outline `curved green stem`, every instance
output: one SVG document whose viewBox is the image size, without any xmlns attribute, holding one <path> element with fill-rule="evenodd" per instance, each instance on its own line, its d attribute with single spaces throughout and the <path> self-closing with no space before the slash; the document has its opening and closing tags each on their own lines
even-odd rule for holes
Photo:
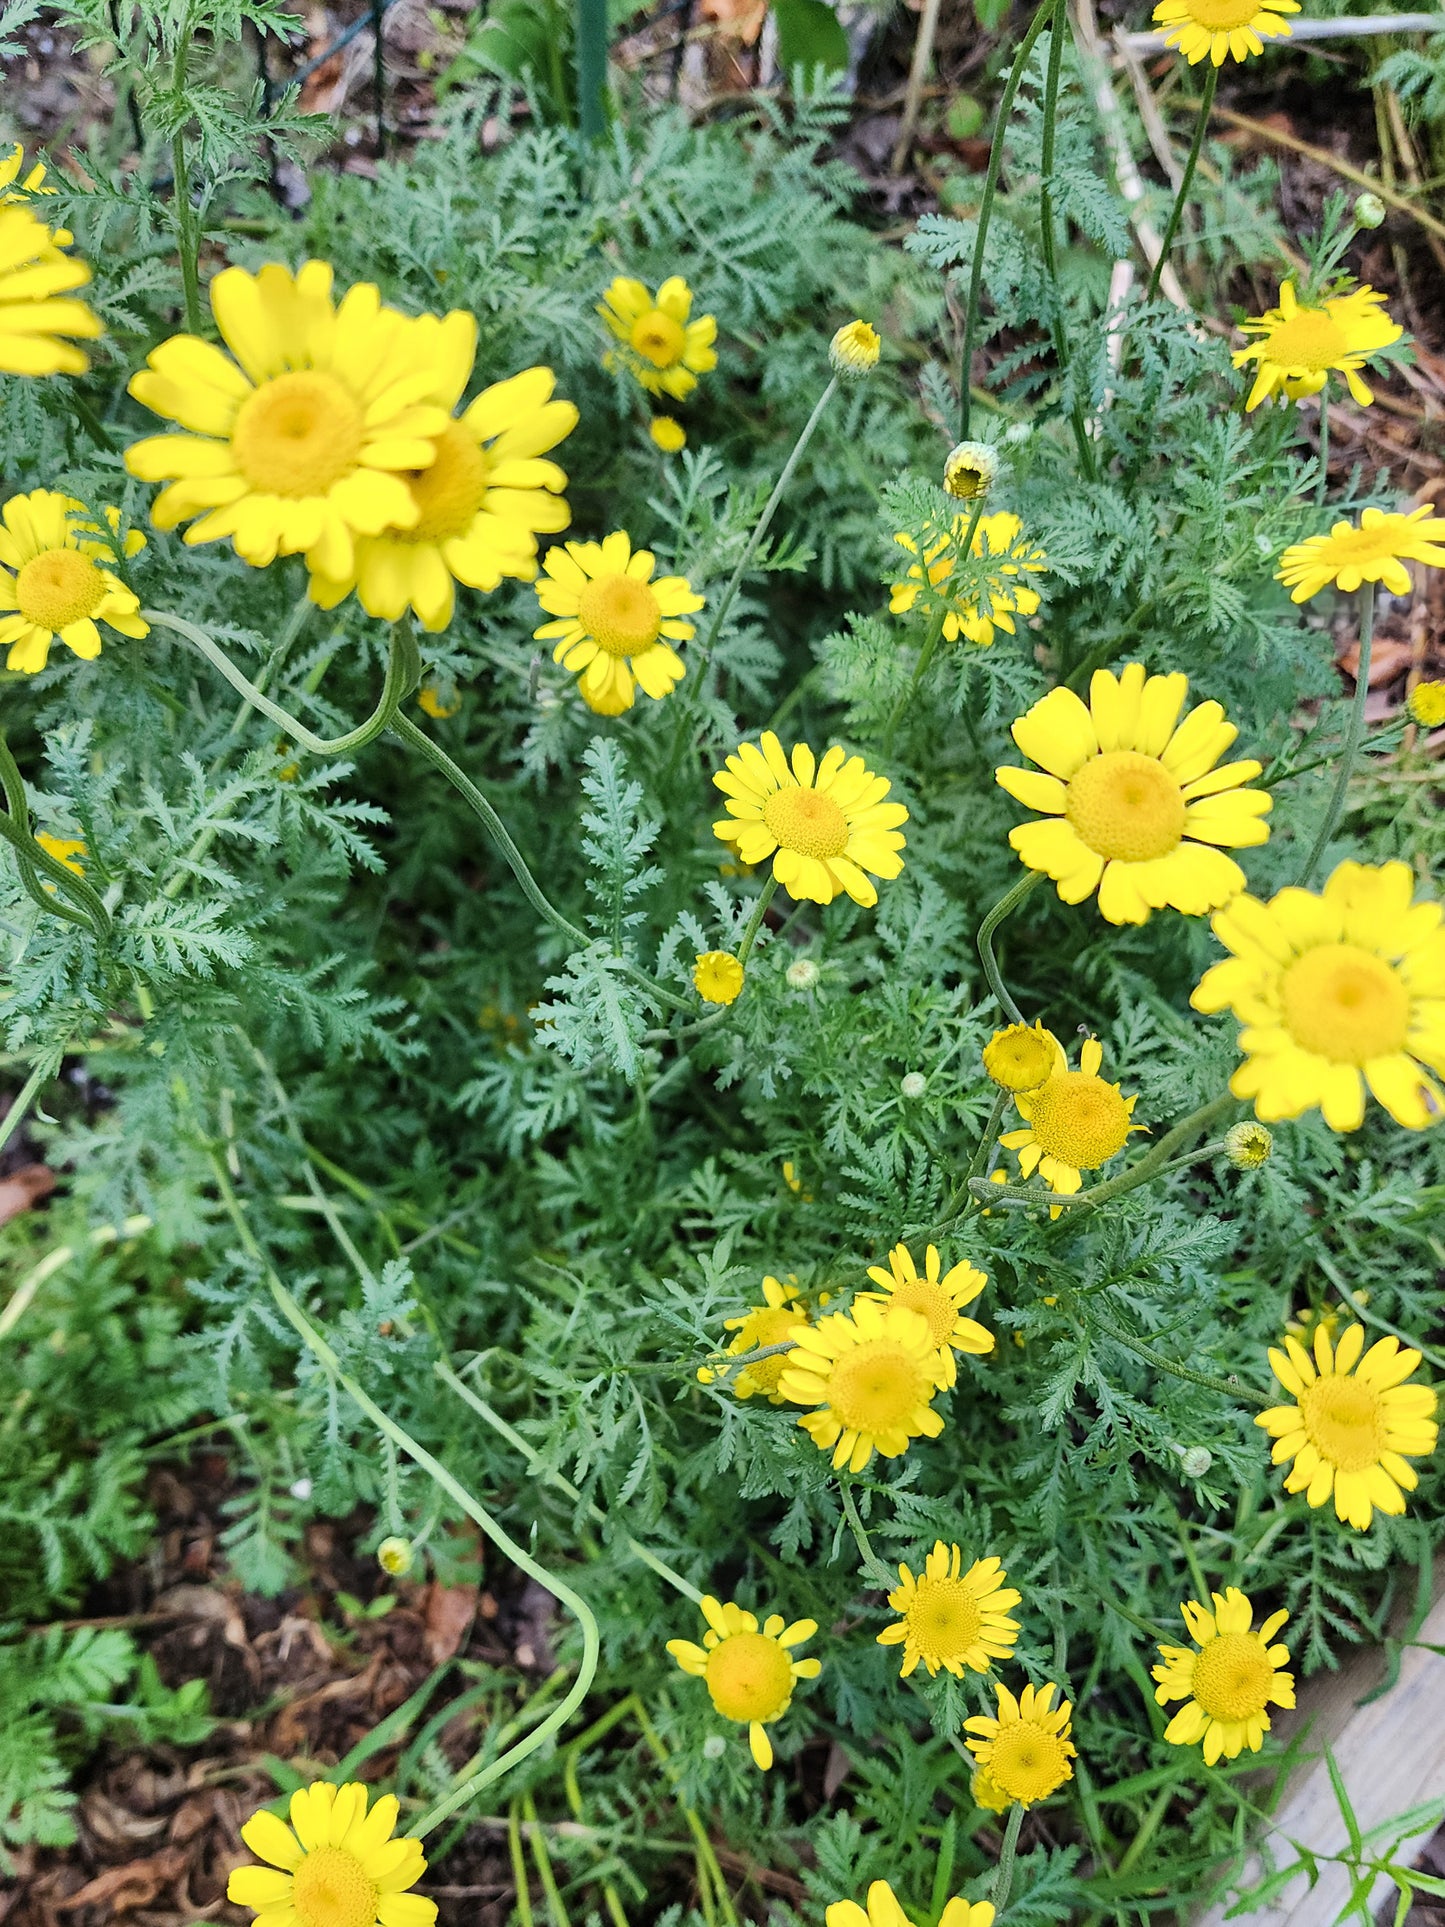
<svg viewBox="0 0 1445 1927">
<path fill-rule="evenodd" d="M 1336 778 L 1327 808 L 1299 880 L 1301 888 L 1309 886 L 1343 814 L 1350 780 L 1364 731 L 1365 705 L 1368 693 L 1375 609 L 1375 585 L 1367 582 L 1360 591 L 1360 638 L 1355 691 L 1348 717 Z"/>
<path fill-rule="evenodd" d="M 742 938 L 737 955 L 739 963 L 745 966 L 755 942 L 767 911 L 777 891 L 778 883 L 776 876 L 772 875 L 767 880 L 755 904 Z"/>
<path fill-rule="evenodd" d="M 971 408 L 970 370 L 979 327 L 979 313 L 986 242 L 1002 166 L 1004 140 L 1015 97 L 1032 50 L 1055 9 L 1056 0 L 1042 0 L 1015 57 L 1001 96 L 980 205 L 965 318 L 960 370 L 960 440 L 968 440 Z"/>
<path fill-rule="evenodd" d="M 54 1069 L 42 1064 L 36 1066 L 12 1102 L 0 1126 L 0 1152 L 4 1149 L 25 1117 L 31 1103 L 41 1088 L 54 1074 Z M 0 1334 L 12 1320 L 0 1319 Z"/>
<path fill-rule="evenodd" d="M 1162 274 L 1170 249 L 1177 234 L 1201 154 L 1219 77 L 1219 69 L 1211 64 L 1207 72 L 1191 145 L 1149 282 L 1146 299 L 1151 302 L 1157 295 Z"/>
<path fill-rule="evenodd" d="M 1006 1909 L 1012 1884 L 1014 1862 L 1025 1808 L 1016 1803 L 1011 1806 L 1000 1857 L 997 1866 L 991 1902 L 997 1914 Z"/>
<path fill-rule="evenodd" d="M 1263 1410 L 1274 1401 L 1251 1388 L 1196 1371 L 1166 1357 L 1115 1324 L 1095 1304 L 1090 1306 L 1088 1317 L 1113 1340 L 1156 1369 L 1185 1381 L 1216 1392 L 1228 1398 L 1254 1404 Z"/>
<path fill-rule="evenodd" d="M 1323 508 L 1328 485 L 1328 472 L 1330 437 L 1328 396 L 1329 392 L 1327 383 L 1319 397 L 1320 408 L 1319 423 L 1319 474 L 1316 482 L 1315 501 L 1317 507 Z"/>
<path fill-rule="evenodd" d="M 849 1480 L 845 1477 L 839 1479 L 839 1492 L 842 1509 L 859 1550 L 863 1566 L 872 1584 L 886 1592 L 895 1585 L 894 1577 L 874 1552 L 855 1500 Z"/>
<path fill-rule="evenodd" d="M 39 907 L 65 921 L 90 929 L 98 940 L 104 943 L 111 934 L 112 920 L 101 897 L 88 882 L 45 850 L 32 834 L 23 780 L 2 734 L 0 737 L 0 784 L 8 814 L 0 814 L 0 835 L 13 847 L 22 885 Z M 38 872 L 43 873 L 71 902 L 62 902 L 40 882 Z"/>
<path fill-rule="evenodd" d="M 1043 873 L 1030 870 L 995 904 L 985 917 L 978 931 L 977 945 L 987 980 L 999 1005 L 1013 1023 L 1024 1023 L 1022 1012 L 1004 983 L 993 952 L 993 936 L 999 926 L 1044 880 Z"/>
</svg>

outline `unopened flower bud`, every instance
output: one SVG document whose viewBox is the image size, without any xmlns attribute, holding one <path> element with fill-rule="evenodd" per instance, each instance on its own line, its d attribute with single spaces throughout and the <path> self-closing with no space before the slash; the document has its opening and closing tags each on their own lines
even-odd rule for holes
<svg viewBox="0 0 1445 1927">
<path fill-rule="evenodd" d="M 786 971 L 786 981 L 791 988 L 801 991 L 811 990 L 817 983 L 820 975 L 819 966 L 810 958 L 799 958 L 789 965 Z"/>
<path fill-rule="evenodd" d="M 699 995 L 706 1002 L 721 1006 L 730 1005 L 742 991 L 745 977 L 744 967 L 736 956 L 728 952 L 713 951 L 697 955 L 693 976 L 693 984 Z"/>
<path fill-rule="evenodd" d="M 1386 219 L 1387 209 L 1381 198 L 1373 192 L 1367 191 L 1358 196 L 1354 204 L 1353 219 L 1357 229 L 1375 229 L 1380 227 Z"/>
<path fill-rule="evenodd" d="M 1417 684 L 1410 692 L 1407 703 L 1408 712 L 1412 720 L 1422 728 L 1434 729 L 1445 725 L 1445 680 L 1425 680 Z"/>
<path fill-rule="evenodd" d="M 1209 1471 L 1213 1462 L 1213 1455 L 1206 1447 L 1194 1446 L 1180 1452 L 1180 1468 L 1185 1477 L 1194 1480 L 1202 1479 Z"/>
<path fill-rule="evenodd" d="M 713 1734 L 706 1737 L 703 1743 L 702 1750 L 704 1758 L 710 1761 L 714 1761 L 723 1757 L 726 1751 L 726 1742 L 721 1735 Z"/>
<path fill-rule="evenodd" d="M 291 1496 L 302 1503 L 309 1501 L 313 1492 L 313 1483 L 310 1478 L 303 1476 L 295 1480 L 289 1488 Z"/>
<path fill-rule="evenodd" d="M 1246 1121 L 1233 1126 L 1226 1134 L 1224 1140 L 1225 1153 L 1229 1161 L 1237 1170 L 1248 1171 L 1258 1169 L 1267 1162 L 1273 1152 L 1273 1136 L 1267 1128 L 1255 1121 Z"/>
<path fill-rule="evenodd" d="M 927 1082 L 923 1074 L 915 1071 L 905 1074 L 900 1082 L 900 1090 L 903 1097 L 910 1100 L 919 1100 L 926 1094 Z"/>
<path fill-rule="evenodd" d="M 984 1047 L 982 1055 L 984 1069 L 992 1081 L 1002 1089 L 1015 1094 L 1037 1089 L 1056 1071 L 1064 1068 L 1063 1052 L 1056 1039 L 1040 1023 L 1030 1026 L 1019 1023 L 996 1032 Z"/>
<path fill-rule="evenodd" d="M 860 378 L 869 374 L 877 365 L 881 351 L 881 340 L 876 330 L 865 321 L 858 319 L 839 329 L 832 339 L 829 352 L 831 364 L 836 373 L 846 378 Z"/>
<path fill-rule="evenodd" d="M 962 500 L 975 500 L 987 496 L 997 476 L 998 460 L 992 448 L 982 442 L 966 441 L 955 446 L 945 461 L 942 485 L 949 495 Z"/>
<path fill-rule="evenodd" d="M 393 1577 L 404 1577 L 411 1571 L 414 1561 L 413 1547 L 408 1540 L 394 1535 L 383 1540 L 377 1548 L 377 1561 L 383 1571 Z"/>
<path fill-rule="evenodd" d="M 650 438 L 659 449 L 666 453 L 677 453 L 686 446 L 686 432 L 681 423 L 670 415 L 658 415 L 651 420 L 649 428 Z"/>
</svg>

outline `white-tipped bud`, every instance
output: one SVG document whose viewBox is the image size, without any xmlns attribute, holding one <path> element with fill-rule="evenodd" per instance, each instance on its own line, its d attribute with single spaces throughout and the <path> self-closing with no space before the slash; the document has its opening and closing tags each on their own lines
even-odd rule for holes
<svg viewBox="0 0 1445 1927">
<path fill-rule="evenodd" d="M 999 465 L 997 455 L 988 444 L 967 440 L 955 446 L 945 461 L 943 477 L 944 490 L 952 497 L 962 500 L 976 500 L 987 496 L 996 478 Z"/>
<path fill-rule="evenodd" d="M 289 1488 L 290 1496 L 303 1503 L 311 1499 L 313 1491 L 313 1483 L 311 1479 L 303 1476 L 294 1481 Z"/>
<path fill-rule="evenodd" d="M 900 1092 L 905 1099 L 916 1101 L 926 1095 L 927 1083 L 925 1076 L 921 1073 L 914 1071 L 904 1075 L 900 1082 Z"/>
<path fill-rule="evenodd" d="M 1213 1455 L 1206 1447 L 1194 1446 L 1180 1452 L 1180 1468 L 1185 1477 L 1194 1480 L 1202 1479 L 1209 1471 L 1213 1463 Z"/>
<path fill-rule="evenodd" d="M 723 1757 L 726 1751 L 726 1742 L 722 1736 L 715 1734 L 705 1737 L 702 1748 L 703 1757 L 710 1761 L 715 1761 Z"/>
<path fill-rule="evenodd" d="M 409 1541 L 400 1537 L 392 1536 L 383 1540 L 378 1547 L 376 1556 L 379 1565 L 384 1572 L 393 1577 L 404 1577 L 411 1571 L 414 1561 L 413 1548 Z"/>
<path fill-rule="evenodd" d="M 786 981 L 791 988 L 800 991 L 811 990 L 817 984 L 820 975 L 819 966 L 810 958 L 799 958 L 789 965 L 786 971 Z"/>
</svg>

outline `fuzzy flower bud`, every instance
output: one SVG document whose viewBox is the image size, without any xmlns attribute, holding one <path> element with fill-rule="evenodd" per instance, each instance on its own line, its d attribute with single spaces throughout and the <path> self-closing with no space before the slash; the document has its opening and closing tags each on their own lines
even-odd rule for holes
<svg viewBox="0 0 1445 1927">
<path fill-rule="evenodd" d="M 810 958 L 799 958 L 789 965 L 786 971 L 786 981 L 791 988 L 801 991 L 811 990 L 817 983 L 820 975 L 819 966 Z"/>
<path fill-rule="evenodd" d="M 1246 1121 L 1235 1125 L 1227 1132 L 1224 1139 L 1225 1153 L 1230 1163 L 1238 1170 L 1249 1171 L 1257 1169 L 1267 1162 L 1272 1153 L 1273 1137 L 1268 1129 L 1255 1121 Z"/>
<path fill-rule="evenodd" d="M 376 1556 L 379 1565 L 384 1572 L 393 1577 L 404 1577 L 411 1571 L 414 1561 L 413 1549 L 409 1541 L 401 1537 L 391 1536 L 383 1540 L 378 1547 Z"/>
<path fill-rule="evenodd" d="M 687 437 L 685 429 L 673 416 L 660 415 L 652 418 L 649 427 L 649 435 L 654 444 L 664 453 L 678 453 L 686 446 Z"/>
<path fill-rule="evenodd" d="M 961 500 L 977 500 L 987 496 L 997 476 L 998 460 L 992 448 L 982 442 L 966 441 L 955 446 L 945 461 L 942 486 L 949 495 Z"/>
<path fill-rule="evenodd" d="M 906 1100 L 919 1100 L 926 1094 L 927 1082 L 923 1074 L 915 1071 L 905 1074 L 900 1082 L 900 1092 Z"/>
<path fill-rule="evenodd" d="M 1181 1472 L 1189 1479 L 1197 1480 L 1203 1478 L 1209 1471 L 1213 1462 L 1213 1455 L 1206 1447 L 1194 1446 L 1181 1451 L 1179 1455 Z"/>
<path fill-rule="evenodd" d="M 1058 1041 L 1041 1025 L 1014 1024 L 995 1033 L 982 1052 L 983 1067 L 990 1079 L 1002 1089 L 1015 1094 L 1037 1089 L 1057 1070 L 1064 1068 L 1064 1055 Z"/>
<path fill-rule="evenodd" d="M 1357 197 L 1353 210 L 1353 220 L 1358 229 L 1375 229 L 1380 227 L 1386 219 L 1387 209 L 1381 198 L 1373 192 L 1367 191 Z"/>
<path fill-rule="evenodd" d="M 726 1751 L 726 1740 L 719 1734 L 710 1734 L 704 1740 L 702 1746 L 703 1757 L 711 1762 L 723 1757 Z"/>
<path fill-rule="evenodd" d="M 832 367 L 837 374 L 846 378 L 861 378 L 872 372 L 880 358 L 881 340 L 876 330 L 865 321 L 858 319 L 840 328 L 832 338 L 829 353 Z"/>
<path fill-rule="evenodd" d="M 693 976 L 693 984 L 699 995 L 706 1002 L 717 1005 L 730 1005 L 742 991 L 745 975 L 744 968 L 736 956 L 728 952 L 713 951 L 697 955 Z"/>
<path fill-rule="evenodd" d="M 1422 728 L 1433 729 L 1445 725 L 1445 680 L 1425 680 L 1417 684 L 1410 692 L 1407 704 L 1408 712 L 1412 720 Z"/>
</svg>

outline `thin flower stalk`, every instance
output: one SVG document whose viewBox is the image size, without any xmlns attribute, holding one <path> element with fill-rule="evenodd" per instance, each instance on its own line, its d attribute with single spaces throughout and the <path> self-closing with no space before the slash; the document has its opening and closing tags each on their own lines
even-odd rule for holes
<svg viewBox="0 0 1445 1927">
<path fill-rule="evenodd" d="M 1333 789 L 1308 857 L 1298 879 L 1300 887 L 1308 887 L 1317 873 L 1323 857 L 1343 815 L 1350 781 L 1364 734 L 1365 708 L 1368 691 L 1375 614 L 1376 584 L 1366 581 L 1359 590 L 1360 634 L 1355 691 L 1348 714 L 1346 729 Z"/>
<path fill-rule="evenodd" d="M 1150 279 L 1146 299 L 1152 301 L 1157 296 L 1162 273 L 1181 222 L 1201 155 L 1218 83 L 1219 67 L 1211 65 L 1207 71 L 1192 141 Z"/>
</svg>

